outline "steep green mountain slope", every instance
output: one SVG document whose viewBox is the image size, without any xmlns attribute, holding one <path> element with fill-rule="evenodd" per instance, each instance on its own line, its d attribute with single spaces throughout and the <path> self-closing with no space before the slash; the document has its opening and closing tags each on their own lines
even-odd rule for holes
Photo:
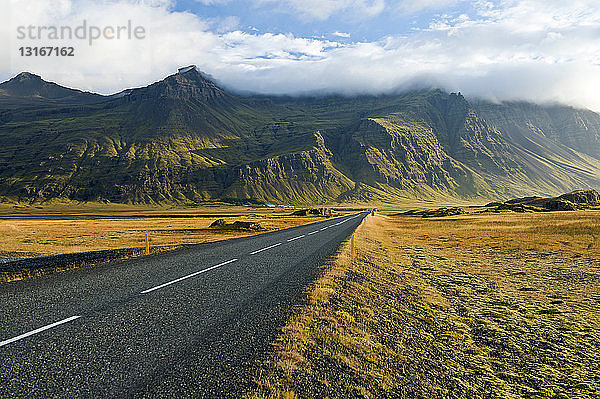
<svg viewBox="0 0 600 399">
<path fill-rule="evenodd" d="M 338 96 L 297 98 L 287 97 L 241 96 L 225 91 L 193 67 L 148 86 L 105 97 L 79 92 L 21 74 L 0 86 L 0 196 L 29 201 L 40 201 L 60 197 L 83 201 L 104 200 L 119 202 L 188 202 L 229 198 L 274 202 L 393 201 L 403 198 L 455 198 L 483 200 L 534 194 L 553 194 L 580 188 L 600 188 L 600 116 L 592 112 L 562 106 L 544 107 L 522 103 L 493 104 L 467 100 L 459 94 L 448 94 L 438 90 L 411 92 L 397 95 L 345 97 Z"/>
</svg>

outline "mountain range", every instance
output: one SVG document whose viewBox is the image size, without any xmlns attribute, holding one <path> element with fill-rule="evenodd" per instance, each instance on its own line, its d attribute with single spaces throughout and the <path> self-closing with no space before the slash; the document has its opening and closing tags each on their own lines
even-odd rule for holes
<svg viewBox="0 0 600 399">
<path fill-rule="evenodd" d="M 600 114 L 564 105 L 541 105 L 524 102 L 493 103 L 439 90 L 418 90 L 390 95 L 289 97 L 240 94 L 224 89 L 194 67 L 189 67 L 148 86 L 126 90 L 109 97 L 59 86 L 26 71 L 0 85 L 0 198 L 31 202 L 62 198 L 80 201 L 104 201 L 134 203 L 193 203 L 216 200 L 240 202 L 301 203 L 396 201 L 408 199 L 457 199 L 480 202 L 517 196 L 553 195 L 577 189 L 600 189 Z"/>
</svg>

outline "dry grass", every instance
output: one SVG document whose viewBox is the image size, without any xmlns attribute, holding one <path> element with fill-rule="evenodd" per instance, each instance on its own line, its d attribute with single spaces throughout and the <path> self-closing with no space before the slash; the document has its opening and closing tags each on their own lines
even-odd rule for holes
<svg viewBox="0 0 600 399">
<path fill-rule="evenodd" d="M 310 292 L 308 301 L 289 321 L 276 342 L 273 358 L 256 372 L 256 388 L 248 397 L 363 397 L 470 398 L 600 398 L 600 298 L 600 252 L 595 239 L 600 232 L 599 212 L 563 212 L 538 214 L 477 215 L 431 220 L 409 217 L 375 216 L 357 230 L 358 259 L 349 260 L 347 245 Z"/>
<path fill-rule="evenodd" d="M 104 203 L 90 202 L 78 202 L 57 199 L 48 202 L 31 204 L 25 203 L 0 202 L 0 216 L 20 215 L 24 216 L 39 215 L 84 215 L 88 214 L 99 215 L 119 215 L 123 216 L 140 215 L 173 214 L 193 214 L 197 215 L 208 214 L 228 213 L 245 214 L 251 210 L 260 213 L 272 213 L 275 211 L 283 212 L 283 210 L 278 208 L 269 208 L 242 206 L 236 206 L 218 203 L 194 206 L 177 205 L 143 204 Z"/>
<path fill-rule="evenodd" d="M 15 257 L 67 253 L 143 246 L 145 232 L 149 235 L 152 246 L 191 244 L 207 242 L 255 234 L 251 231 L 227 231 L 208 229 L 209 225 L 217 218 L 222 217 L 220 213 L 232 214 L 232 209 L 228 211 L 215 212 L 213 217 L 137 219 L 62 220 L 0 220 L 0 256 Z M 291 227 L 316 221 L 315 218 L 290 217 L 279 213 L 258 213 L 249 209 L 235 211 L 239 216 L 223 218 L 229 222 L 237 220 L 259 222 L 263 228 L 262 232 Z"/>
<path fill-rule="evenodd" d="M 600 255 L 600 211 L 596 210 L 576 212 L 527 213 L 479 214 L 448 218 L 424 219 L 406 216 L 392 217 L 397 221 L 394 236 L 406 243 L 436 246 L 441 249 L 459 246 L 465 249 L 472 248 L 480 249 L 484 248 L 510 250 L 533 250 L 547 252 L 560 252 L 585 255 L 585 254 Z"/>
</svg>

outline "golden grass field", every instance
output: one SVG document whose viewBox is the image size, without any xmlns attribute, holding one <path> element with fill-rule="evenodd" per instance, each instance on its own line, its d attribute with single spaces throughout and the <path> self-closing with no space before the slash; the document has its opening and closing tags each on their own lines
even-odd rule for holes
<svg viewBox="0 0 600 399">
<path fill-rule="evenodd" d="M 240 207 L 164 208 L 152 207 L 148 208 L 124 205 L 107 206 L 103 205 L 61 206 L 60 204 L 48 207 L 0 207 L 0 218 L 9 217 L 35 218 L 30 220 L 18 219 L 0 220 L 0 257 L 11 258 L 121 248 L 139 247 L 144 246 L 144 236 L 148 232 L 151 246 L 162 246 L 200 243 L 250 235 L 310 223 L 316 221 L 316 217 L 304 217 L 290 216 L 291 210 Z M 236 221 L 246 221 L 259 222 L 264 230 L 258 232 L 248 231 L 214 230 L 207 227 L 218 218 L 223 218 L 229 223 Z M 63 217 L 70 215 L 84 216 L 89 215 L 120 216 L 134 217 L 130 219 L 60 220 L 40 220 L 40 216 L 59 215 Z M 163 218 L 144 218 L 141 216 L 156 216 L 167 215 Z M 175 215 L 190 217 L 167 217 Z"/>
<path fill-rule="evenodd" d="M 308 292 L 305 304 L 296 310 L 274 344 L 274 355 L 256 370 L 256 387 L 247 397 L 309 398 L 314 397 L 344 398 L 348 397 L 377 398 L 393 397 L 428 398 L 600 398 L 600 293 L 600 211 L 524 214 L 483 214 L 435 219 L 379 215 L 368 218 L 356 232 L 357 259 L 350 259 L 348 243 L 324 270 L 323 275 Z"/>
</svg>

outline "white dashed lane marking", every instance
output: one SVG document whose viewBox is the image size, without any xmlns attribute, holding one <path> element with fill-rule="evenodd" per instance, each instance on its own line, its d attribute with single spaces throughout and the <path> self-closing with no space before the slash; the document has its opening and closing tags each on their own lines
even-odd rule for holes
<svg viewBox="0 0 600 399">
<path fill-rule="evenodd" d="M 234 262 L 239 259 L 233 259 L 228 261 L 227 261 L 211 267 L 199 271 L 177 279 L 158 286 L 152 288 L 141 292 L 142 294 L 146 294 L 151 292 L 185 280 L 195 276 L 209 271 L 217 268 Z"/>
<path fill-rule="evenodd" d="M 281 242 L 278 243 L 258 250 L 251 252 L 251 255 L 253 255 L 261 252 L 264 251 L 271 249 L 278 246 L 282 244 Z"/>
<path fill-rule="evenodd" d="M 0 347 L 4 346 L 17 341 L 42 332 L 72 321 L 77 319 L 82 316 L 73 316 L 68 318 L 31 331 L 13 338 L 0 342 Z"/>
</svg>

